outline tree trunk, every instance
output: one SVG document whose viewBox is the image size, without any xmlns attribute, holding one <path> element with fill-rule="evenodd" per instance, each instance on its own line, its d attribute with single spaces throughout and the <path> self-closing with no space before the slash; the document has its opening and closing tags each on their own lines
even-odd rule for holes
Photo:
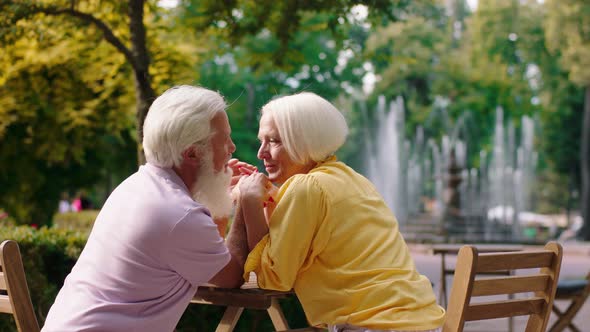
<svg viewBox="0 0 590 332">
<path fill-rule="evenodd" d="M 155 98 L 155 93 L 151 85 L 151 80 L 149 73 L 150 58 L 146 43 L 146 30 L 143 22 L 144 6 L 144 0 L 129 0 L 129 14 L 130 22 L 129 26 L 131 39 L 131 50 L 134 61 L 134 66 L 133 66 L 136 97 L 136 118 L 138 146 L 138 162 L 140 165 L 146 162 L 142 147 L 143 133 L 143 124 L 151 104 Z"/>
<path fill-rule="evenodd" d="M 584 224 L 579 234 L 583 240 L 587 241 L 590 240 L 590 85 L 588 85 L 585 90 L 584 111 L 582 133 L 581 150 L 581 181 L 582 179 L 581 188 L 581 196 L 580 209 Z"/>
<path fill-rule="evenodd" d="M 136 123 L 137 129 L 138 151 L 138 164 L 141 165 L 145 163 L 145 157 L 142 144 L 143 136 L 143 125 L 149 109 L 155 97 L 155 93 L 151 86 L 147 71 L 135 73 L 136 101 Z"/>
</svg>

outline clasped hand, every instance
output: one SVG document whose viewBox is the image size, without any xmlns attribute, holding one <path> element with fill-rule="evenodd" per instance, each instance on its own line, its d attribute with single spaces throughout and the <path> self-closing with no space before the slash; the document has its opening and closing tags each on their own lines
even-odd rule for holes
<svg viewBox="0 0 590 332">
<path fill-rule="evenodd" d="M 254 166 L 234 158 L 229 161 L 228 165 L 232 170 L 231 190 L 234 201 L 243 198 L 266 203 L 275 201 L 272 199 L 278 189 L 269 181 L 267 176 L 258 172 L 257 168 Z"/>
<path fill-rule="evenodd" d="M 253 173 L 247 176 L 243 176 L 239 181 L 237 185 L 239 190 L 239 198 L 248 200 L 252 201 L 255 200 L 259 202 L 266 202 L 271 200 L 270 192 L 273 185 L 269 180 L 267 176 L 261 173 Z"/>
</svg>

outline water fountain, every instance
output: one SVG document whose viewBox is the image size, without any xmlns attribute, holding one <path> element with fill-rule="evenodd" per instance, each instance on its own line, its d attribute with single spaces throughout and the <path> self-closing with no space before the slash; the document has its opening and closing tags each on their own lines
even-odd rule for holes
<svg viewBox="0 0 590 332">
<path fill-rule="evenodd" d="M 469 142 L 466 129 L 469 113 L 465 113 L 451 126 L 446 113 L 444 101 L 438 100 L 434 106 L 447 125 L 448 134 L 443 136 L 439 143 L 433 138 L 425 136 L 423 127 L 418 127 L 411 139 L 406 139 L 403 100 L 399 97 L 388 104 L 384 97 L 379 97 L 374 117 L 374 126 L 365 127 L 366 163 L 364 173 L 375 185 L 397 217 L 401 228 L 407 237 L 414 236 L 417 240 L 454 242 L 469 241 L 497 242 L 504 241 L 519 241 L 522 236 L 521 224 L 517 221 L 519 212 L 530 210 L 531 187 L 537 162 L 537 155 L 533 147 L 534 123 L 530 117 L 522 116 L 520 141 L 517 145 L 515 124 L 510 120 L 506 130 L 502 109 L 497 107 L 492 150 L 489 159 L 486 150 L 479 153 L 479 168 L 472 167 L 468 164 L 467 151 Z"/>
</svg>

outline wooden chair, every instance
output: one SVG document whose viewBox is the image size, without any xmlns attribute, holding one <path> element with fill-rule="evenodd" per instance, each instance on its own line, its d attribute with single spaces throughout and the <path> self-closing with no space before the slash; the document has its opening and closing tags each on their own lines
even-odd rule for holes
<svg viewBox="0 0 590 332">
<path fill-rule="evenodd" d="M 550 242 L 542 250 L 479 254 L 476 248 L 472 246 L 463 246 L 459 251 L 447 314 L 447 318 L 443 327 L 443 332 L 459 332 L 463 330 L 466 321 L 482 320 L 507 317 L 529 315 L 525 332 L 545 331 L 555 295 L 562 257 L 562 248 L 558 243 Z M 537 269 L 534 274 L 522 275 L 512 275 L 482 278 L 475 276 L 479 273 L 487 273 L 511 270 L 528 269 Z M 522 297 L 511 299 L 471 303 L 472 297 L 513 294 L 524 293 Z"/>
<path fill-rule="evenodd" d="M 306 328 L 293 329 L 289 330 L 277 331 L 278 332 L 323 332 L 328 330 L 312 327 L 308 327 Z"/>
<path fill-rule="evenodd" d="M 33 308 L 26 280 L 23 265 L 18 245 L 15 241 L 7 240 L 1 243 L 0 248 L 0 312 L 12 314 L 16 322 L 17 328 L 19 332 L 39 332 L 40 330 Z"/>
<path fill-rule="evenodd" d="M 553 324 L 549 330 L 551 332 L 558 332 L 563 331 L 567 326 L 573 331 L 578 332 L 581 330 L 575 326 L 572 321 L 578 312 L 583 306 L 590 294 L 590 272 L 586 275 L 586 279 L 574 280 L 569 280 L 559 281 L 557 285 L 557 289 L 555 297 L 556 300 L 569 300 L 571 301 L 567 309 L 563 312 L 553 304 L 553 312 L 558 316 L 558 320 Z"/>
</svg>

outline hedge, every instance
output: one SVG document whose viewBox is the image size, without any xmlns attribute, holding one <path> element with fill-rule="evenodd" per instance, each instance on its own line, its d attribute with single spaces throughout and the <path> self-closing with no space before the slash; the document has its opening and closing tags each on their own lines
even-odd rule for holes
<svg viewBox="0 0 590 332">
<path fill-rule="evenodd" d="M 32 301 L 40 324 L 42 326 L 48 311 L 64 281 L 80 254 L 86 242 L 88 231 L 81 227 L 75 227 L 76 220 L 69 220 L 70 229 L 63 229 L 64 224 L 55 223 L 57 227 L 36 229 L 26 226 L 14 226 L 3 224 L 0 228 L 0 242 L 9 239 L 17 241 L 20 248 Z M 201 332 L 214 331 L 222 316 L 224 308 L 216 306 L 190 304 L 176 328 L 177 332 Z M 234 331 L 248 332 L 273 331 L 272 324 L 265 311 L 251 310 L 245 310 Z M 305 327 L 306 323 L 305 317 L 298 301 L 293 297 L 288 299 L 281 299 L 281 305 L 291 327 L 296 328 Z M 16 331 L 16 326 L 11 315 L 0 315 L 0 331 Z M 87 216 L 80 215 L 82 223 L 86 223 Z"/>
<path fill-rule="evenodd" d="M 40 324 L 44 322 L 46 315 L 67 275 L 71 269 L 85 244 L 86 238 L 81 233 L 58 229 L 41 228 L 37 230 L 28 226 L 7 227 L 0 227 L 0 240 L 11 239 L 17 241 L 19 245 L 32 301 Z M 17 331 L 11 315 L 1 315 L 0 320 L 0 331 Z"/>
</svg>

